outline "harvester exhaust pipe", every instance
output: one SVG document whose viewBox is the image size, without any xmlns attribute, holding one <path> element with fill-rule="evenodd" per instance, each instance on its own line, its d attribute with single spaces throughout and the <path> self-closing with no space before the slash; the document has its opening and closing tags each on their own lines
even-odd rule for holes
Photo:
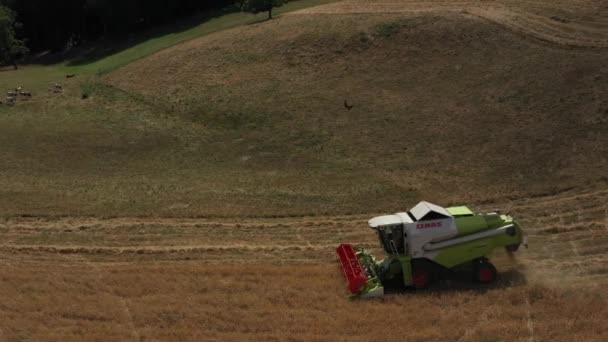
<svg viewBox="0 0 608 342">
<path fill-rule="evenodd" d="M 513 231 L 514 225 L 510 224 L 505 226 L 490 230 L 468 235 L 462 237 L 456 238 L 434 243 L 429 243 L 424 246 L 424 250 L 428 251 L 432 251 L 471 241 L 489 237 L 502 234 L 511 234 L 511 231 Z"/>
</svg>

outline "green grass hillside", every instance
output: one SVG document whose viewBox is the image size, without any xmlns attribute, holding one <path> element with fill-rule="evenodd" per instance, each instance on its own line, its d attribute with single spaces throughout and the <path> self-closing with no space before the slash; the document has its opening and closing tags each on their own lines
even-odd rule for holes
<svg viewBox="0 0 608 342">
<path fill-rule="evenodd" d="M 581 184 L 597 182 L 608 173 L 608 67 L 608 56 L 603 49 L 572 49 L 528 39 L 489 22 L 462 14 L 369 14 L 317 15 L 293 14 L 270 21 L 225 30 L 160 51 L 101 77 L 91 76 L 68 80 L 64 94 L 44 93 L 13 108 L 0 108 L 0 211 L 1 215 L 271 216 L 384 212 L 399 210 L 422 198 L 441 203 L 489 201 L 550 193 Z M 343 104 L 345 99 L 355 107 L 348 111 Z M 49 81 L 61 74 L 45 73 Z"/>
</svg>

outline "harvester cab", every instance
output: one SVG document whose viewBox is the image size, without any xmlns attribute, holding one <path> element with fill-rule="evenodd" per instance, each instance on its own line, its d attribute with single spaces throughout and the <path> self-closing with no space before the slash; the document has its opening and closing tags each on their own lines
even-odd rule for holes
<svg viewBox="0 0 608 342">
<path fill-rule="evenodd" d="M 386 257 L 379 261 L 362 247 L 344 243 L 338 247 L 337 251 L 352 297 L 371 297 L 384 295 L 384 287 L 387 282 L 402 281 L 405 286 L 419 289 L 427 287 L 430 283 L 445 273 L 468 267 L 475 281 L 482 283 L 490 283 L 496 279 L 496 270 L 486 257 L 496 248 L 504 247 L 510 252 L 515 252 L 524 241 L 523 231 L 512 217 L 495 212 L 484 214 L 476 214 L 465 206 L 445 208 L 423 201 L 406 212 L 372 218 L 369 222 L 370 227 L 376 232 Z"/>
</svg>

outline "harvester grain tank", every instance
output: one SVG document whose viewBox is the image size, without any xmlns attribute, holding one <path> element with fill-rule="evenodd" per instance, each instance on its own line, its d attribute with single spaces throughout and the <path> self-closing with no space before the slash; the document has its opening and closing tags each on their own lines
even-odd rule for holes
<svg viewBox="0 0 608 342">
<path fill-rule="evenodd" d="M 475 213 L 465 206 L 445 208 L 424 201 L 419 203 L 408 211 L 373 218 L 368 223 L 375 232 L 387 257 L 379 261 L 362 247 L 349 244 L 341 244 L 337 249 L 343 272 L 348 284 L 348 288 L 353 297 L 374 297 L 383 295 L 385 283 L 397 281 L 402 282 L 405 286 L 419 289 L 427 287 L 431 282 L 446 273 L 466 269 L 472 273 L 473 280 L 482 283 L 492 283 L 497 277 L 496 269 L 486 257 L 497 248 L 503 247 L 510 252 L 515 252 L 524 241 L 523 231 L 512 217 L 495 212 L 483 214 Z"/>
</svg>

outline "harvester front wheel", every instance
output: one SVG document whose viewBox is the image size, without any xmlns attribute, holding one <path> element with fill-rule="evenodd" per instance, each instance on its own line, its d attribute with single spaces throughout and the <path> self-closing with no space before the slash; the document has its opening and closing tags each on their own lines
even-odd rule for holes
<svg viewBox="0 0 608 342">
<path fill-rule="evenodd" d="M 433 281 L 433 274 L 430 269 L 423 264 L 414 264 L 412 268 L 412 286 L 416 289 L 424 289 L 429 287 Z"/>
<path fill-rule="evenodd" d="M 473 276 L 475 281 L 479 283 L 486 284 L 491 283 L 495 281 L 497 277 L 497 271 L 494 265 L 486 260 L 481 260 L 474 263 L 473 268 Z"/>
</svg>

